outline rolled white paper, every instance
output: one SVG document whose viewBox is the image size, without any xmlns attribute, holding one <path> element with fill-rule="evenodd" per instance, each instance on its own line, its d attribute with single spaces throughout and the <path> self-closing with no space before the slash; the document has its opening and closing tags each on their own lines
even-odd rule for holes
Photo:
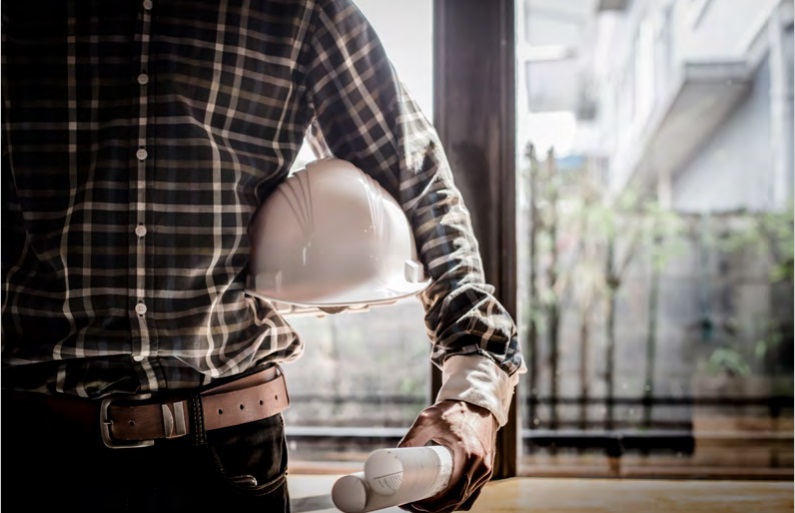
<svg viewBox="0 0 795 513">
<path fill-rule="evenodd" d="M 368 484 L 373 491 L 382 495 L 391 495 L 399 492 L 406 496 L 414 497 L 418 500 L 432 496 L 446 486 L 452 472 L 452 453 L 447 447 L 435 445 L 405 448 L 382 449 L 374 451 L 369 455 L 364 465 L 364 472 Z"/>
<path fill-rule="evenodd" d="M 365 462 L 364 471 L 344 476 L 337 480 L 332 489 L 332 499 L 336 507 L 345 513 L 364 513 L 417 501 L 433 496 L 447 486 L 452 472 L 452 452 L 448 448 L 441 446 L 424 446 L 408 448 L 382 449 L 372 452 Z"/>
<path fill-rule="evenodd" d="M 363 472 L 358 472 L 343 476 L 336 481 L 332 489 L 332 500 L 337 508 L 345 513 L 365 513 L 400 505 L 401 503 L 395 502 L 396 496 L 386 496 L 378 494 L 370 490 Z"/>
</svg>

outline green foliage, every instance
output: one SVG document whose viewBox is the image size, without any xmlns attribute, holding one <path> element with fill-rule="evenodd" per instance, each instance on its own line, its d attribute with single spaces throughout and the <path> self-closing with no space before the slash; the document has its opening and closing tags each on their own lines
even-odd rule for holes
<svg viewBox="0 0 795 513">
<path fill-rule="evenodd" d="M 708 370 L 713 374 L 717 374 L 724 372 L 734 376 L 744 376 L 750 374 L 750 368 L 742 354 L 734 348 L 726 347 L 722 347 L 714 350 L 710 356 L 707 363 Z"/>
<path fill-rule="evenodd" d="M 542 162 L 537 159 L 533 149 L 528 148 L 528 165 L 524 173 L 532 188 L 533 201 L 530 216 L 531 228 L 535 242 L 535 258 L 531 264 L 536 266 L 534 309 L 541 309 L 527 317 L 538 325 L 542 324 L 543 309 L 572 300 L 582 310 L 592 310 L 596 305 L 605 301 L 613 294 L 631 261 L 639 256 L 650 259 L 655 266 L 661 268 L 682 249 L 680 236 L 684 225 L 676 214 L 663 208 L 650 196 L 630 187 L 616 197 L 612 197 L 604 184 L 596 178 L 587 165 L 581 169 L 561 171 L 555 166 L 554 151 L 550 151 Z"/>
<path fill-rule="evenodd" d="M 773 285 L 793 282 L 793 252 L 795 245 L 793 222 L 793 208 L 781 211 L 754 213 L 744 213 L 740 218 L 746 222 L 728 226 L 717 243 L 718 249 L 733 254 L 745 254 L 767 268 L 769 284 Z M 751 359 L 762 362 L 770 351 L 778 349 L 784 340 L 781 328 L 781 319 L 763 319 L 762 337 L 755 342 L 752 352 L 743 363 Z M 710 359 L 722 362 L 726 360 L 726 348 L 717 348 Z M 738 353 L 731 357 L 737 360 L 743 356 Z"/>
<path fill-rule="evenodd" d="M 757 213 L 745 213 L 741 216 L 749 221 L 743 225 L 730 227 L 722 235 L 721 241 L 716 243 L 718 249 L 729 252 L 746 252 L 750 254 L 757 255 L 770 265 L 769 278 L 772 283 L 793 280 L 793 253 L 795 249 L 793 207 L 780 211 Z"/>
<path fill-rule="evenodd" d="M 548 153 L 545 160 L 538 161 L 531 147 L 523 177 L 532 186 L 529 224 L 534 243 L 530 265 L 535 266 L 531 286 L 534 296 L 522 313 L 522 317 L 550 341 L 550 348 L 557 343 L 557 334 L 548 334 L 549 330 L 561 325 L 548 322 L 551 315 L 579 315 L 580 328 L 590 329 L 591 324 L 605 326 L 605 306 L 615 301 L 631 262 L 647 264 L 659 273 L 696 238 L 707 252 L 716 251 L 741 263 L 740 275 L 747 276 L 748 271 L 765 269 L 771 286 L 792 286 L 795 246 L 793 208 L 775 212 L 741 212 L 708 214 L 700 217 L 674 212 L 661 206 L 648 191 L 629 187 L 617 196 L 612 196 L 598 176 L 586 163 L 582 169 L 557 169 L 553 150 Z M 750 331 L 736 325 L 737 319 L 712 319 L 711 329 L 720 328 L 719 347 L 715 347 L 701 364 L 711 373 L 724 372 L 740 376 L 757 371 L 774 349 L 779 349 L 784 340 L 791 340 L 782 330 L 782 321 L 772 312 L 770 318 L 757 320 L 763 324 Z M 756 334 L 757 341 L 743 340 L 752 332 Z"/>
</svg>

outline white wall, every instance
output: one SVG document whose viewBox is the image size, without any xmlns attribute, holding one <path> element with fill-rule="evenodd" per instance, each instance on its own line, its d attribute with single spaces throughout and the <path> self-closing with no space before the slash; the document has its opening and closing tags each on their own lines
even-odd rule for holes
<svg viewBox="0 0 795 513">
<path fill-rule="evenodd" d="M 674 209 L 693 212 L 720 211 L 729 211 L 741 209 L 758 210 L 766 209 L 770 201 L 768 185 L 772 172 L 770 126 L 770 75 L 768 64 L 766 60 L 757 70 L 752 90 L 749 95 L 697 154 L 694 159 L 680 170 L 673 183 L 672 199 Z"/>
<path fill-rule="evenodd" d="M 401 0 L 397 1 L 379 0 L 354 0 L 374 27 L 399 75 L 428 118 L 432 120 L 433 90 L 433 33 L 432 0 Z"/>
<path fill-rule="evenodd" d="M 716 60 L 743 56 L 754 33 L 764 26 L 774 5 L 778 4 L 780 0 L 679 0 L 677 4 L 677 17 L 680 34 L 677 38 L 681 58 L 689 60 Z"/>
</svg>

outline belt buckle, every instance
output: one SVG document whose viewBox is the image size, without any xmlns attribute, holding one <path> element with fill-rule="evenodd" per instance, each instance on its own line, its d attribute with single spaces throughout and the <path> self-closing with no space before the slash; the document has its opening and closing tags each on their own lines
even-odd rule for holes
<svg viewBox="0 0 795 513">
<path fill-rule="evenodd" d="M 148 447 L 154 445 L 154 440 L 126 441 L 120 441 L 112 439 L 111 430 L 112 421 L 109 416 L 109 408 L 113 402 L 118 400 L 131 401 L 140 401 L 152 398 L 152 393 L 143 393 L 121 398 L 108 397 L 102 400 L 100 408 L 100 428 L 102 440 L 105 446 L 112 449 Z"/>
</svg>

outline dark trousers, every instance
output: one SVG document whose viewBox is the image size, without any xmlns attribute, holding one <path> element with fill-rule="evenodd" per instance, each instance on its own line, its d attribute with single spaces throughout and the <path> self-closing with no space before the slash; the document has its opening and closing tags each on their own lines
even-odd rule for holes
<svg viewBox="0 0 795 513">
<path fill-rule="evenodd" d="M 207 432 L 206 443 L 197 444 L 190 436 L 157 442 L 153 447 L 110 449 L 104 446 L 99 435 L 99 418 L 96 432 L 76 427 L 46 411 L 6 397 L 5 392 L 1 402 L 2 468 L 0 474 L 2 511 L 137 512 L 243 512 L 274 513 L 289 512 L 289 499 L 286 479 L 287 455 L 282 414 L 278 414 L 263 420 Z"/>
</svg>

